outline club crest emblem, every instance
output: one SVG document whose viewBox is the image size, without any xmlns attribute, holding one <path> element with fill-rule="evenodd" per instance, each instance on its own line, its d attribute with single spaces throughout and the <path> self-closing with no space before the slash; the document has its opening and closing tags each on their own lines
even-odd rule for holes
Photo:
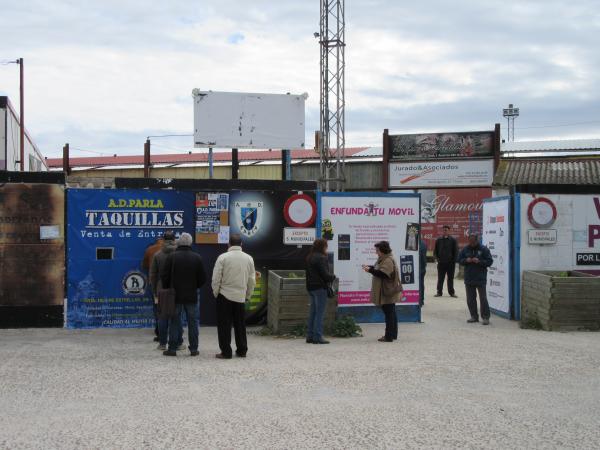
<svg viewBox="0 0 600 450">
<path fill-rule="evenodd" d="M 122 282 L 122 287 L 125 294 L 140 296 L 144 294 L 146 290 L 147 284 L 146 278 L 144 274 L 136 270 L 127 273 L 124 278 Z"/>
<path fill-rule="evenodd" d="M 239 231 L 244 235 L 248 237 L 251 237 L 259 231 L 261 224 L 263 212 L 263 201 L 239 201 L 235 203 L 235 207 L 237 223 Z"/>
</svg>

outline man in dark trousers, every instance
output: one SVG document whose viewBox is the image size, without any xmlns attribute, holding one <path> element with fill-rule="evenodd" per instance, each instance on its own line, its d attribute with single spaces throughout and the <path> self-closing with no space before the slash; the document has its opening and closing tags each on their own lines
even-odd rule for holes
<svg viewBox="0 0 600 450">
<path fill-rule="evenodd" d="M 142 269 L 146 274 L 150 274 L 151 263 L 154 256 L 157 253 L 161 250 L 163 243 L 163 239 L 164 238 L 160 237 L 152 244 L 146 248 L 142 261 Z M 159 341 L 159 332 L 157 307 L 154 303 L 153 310 L 155 321 L 155 335 L 154 342 Z"/>
<path fill-rule="evenodd" d="M 245 324 L 245 303 L 251 296 L 256 284 L 254 262 L 251 256 L 242 251 L 242 242 L 240 234 L 231 234 L 229 241 L 229 247 L 227 252 L 219 256 L 215 264 L 212 279 L 212 288 L 216 303 L 218 338 L 221 353 L 214 355 L 220 359 L 232 359 L 231 336 L 231 329 L 233 324 L 236 346 L 236 356 L 245 358 L 248 351 Z"/>
<path fill-rule="evenodd" d="M 487 279 L 487 268 L 493 264 L 493 259 L 489 249 L 480 243 L 477 235 L 471 234 L 469 237 L 469 244 L 461 251 L 458 259 L 459 263 L 465 267 L 464 272 L 464 280 L 466 291 L 467 303 L 471 317 L 466 321 L 469 323 L 474 323 L 479 321 L 477 302 L 477 292 L 479 295 L 482 322 L 483 325 L 489 325 L 490 311 L 487 299 L 486 289 Z"/>
<path fill-rule="evenodd" d="M 177 245 L 173 231 L 167 229 L 163 236 L 163 244 L 161 249 L 153 256 L 150 269 L 150 284 L 152 289 L 154 300 L 155 311 L 157 311 L 158 299 L 158 290 L 162 289 L 162 284 L 161 275 L 165 273 L 165 264 L 169 256 L 177 249 Z M 162 351 L 167 350 L 169 319 L 158 319 L 159 341 L 157 349 Z M 180 336 L 178 350 L 183 350 L 184 348 L 182 344 L 183 340 L 183 329 L 180 327 Z"/>
<path fill-rule="evenodd" d="M 198 356 L 198 290 L 204 285 L 206 278 L 204 266 L 200 255 L 192 251 L 192 236 L 188 233 L 182 233 L 177 242 L 177 249 L 168 256 L 165 262 L 164 270 L 161 274 L 162 286 L 166 289 L 171 287 L 175 289 L 176 314 L 169 321 L 169 336 L 168 349 L 162 353 L 166 356 L 176 356 L 176 352 L 180 338 L 181 317 L 182 311 L 185 311 L 188 328 L 188 334 L 189 348 L 191 356 Z"/>
<path fill-rule="evenodd" d="M 453 282 L 454 280 L 455 267 L 458 254 L 458 247 L 456 239 L 449 235 L 450 226 L 444 224 L 443 229 L 443 236 L 439 237 L 436 241 L 433 254 L 437 262 L 438 278 L 436 298 L 442 296 L 444 280 L 447 275 L 447 284 L 448 292 L 451 297 L 456 298 Z"/>
</svg>

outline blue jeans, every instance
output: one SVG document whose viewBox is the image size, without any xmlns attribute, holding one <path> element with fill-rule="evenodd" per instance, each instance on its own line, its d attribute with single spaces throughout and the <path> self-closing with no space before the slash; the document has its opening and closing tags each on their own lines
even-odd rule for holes
<svg viewBox="0 0 600 450">
<path fill-rule="evenodd" d="M 169 327 L 170 319 L 158 319 L 158 330 L 159 344 L 167 346 L 169 335 Z M 183 329 L 181 317 L 180 316 L 179 327 L 179 331 L 178 346 L 183 343 Z"/>
<path fill-rule="evenodd" d="M 182 328 L 181 324 L 182 320 L 182 312 L 185 312 L 188 328 L 189 351 L 193 352 L 198 350 L 199 318 L 198 307 L 198 303 L 189 303 L 185 304 L 176 304 L 176 313 L 169 323 L 169 351 L 176 351 L 176 349 L 180 343 L 182 332 Z"/>
<path fill-rule="evenodd" d="M 323 321 L 327 300 L 327 290 L 323 288 L 323 289 L 308 291 L 311 300 L 308 323 L 307 335 L 307 339 L 317 341 L 323 340 Z"/>
</svg>

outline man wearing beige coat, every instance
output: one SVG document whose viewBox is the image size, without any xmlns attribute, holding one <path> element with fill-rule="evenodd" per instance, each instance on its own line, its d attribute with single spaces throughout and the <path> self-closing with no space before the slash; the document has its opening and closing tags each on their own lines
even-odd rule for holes
<svg viewBox="0 0 600 450">
<path fill-rule="evenodd" d="M 228 251 L 218 257 L 213 271 L 212 288 L 216 303 L 217 321 L 219 345 L 221 352 L 215 356 L 220 359 L 232 359 L 231 336 L 231 329 L 233 324 L 236 346 L 236 355 L 240 357 L 246 357 L 247 351 L 247 343 L 245 323 L 245 303 L 251 296 L 256 283 L 254 263 L 252 257 L 242 251 L 242 243 L 240 234 L 234 234 L 230 236 Z"/>
</svg>

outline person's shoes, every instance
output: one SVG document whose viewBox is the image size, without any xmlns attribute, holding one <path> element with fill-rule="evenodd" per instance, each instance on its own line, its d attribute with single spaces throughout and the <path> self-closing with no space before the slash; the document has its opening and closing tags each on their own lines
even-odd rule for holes
<svg viewBox="0 0 600 450">
<path fill-rule="evenodd" d="M 483 325 L 488 325 L 490 324 L 489 319 L 483 319 L 482 324 Z"/>
<path fill-rule="evenodd" d="M 330 342 L 326 340 L 322 339 L 320 340 L 311 342 L 314 344 L 330 344 Z"/>
<path fill-rule="evenodd" d="M 454 298 L 458 298 L 458 296 L 454 294 L 450 294 L 450 297 Z"/>
<path fill-rule="evenodd" d="M 236 356 L 242 358 L 246 358 L 247 355 L 244 353 L 245 354 L 237 353 L 236 351 Z"/>
<path fill-rule="evenodd" d="M 166 345 L 159 344 L 156 349 L 156 350 L 160 350 L 164 351 L 168 349 L 167 348 Z"/>
<path fill-rule="evenodd" d="M 442 297 L 442 294 L 438 293 L 439 294 L 435 294 L 434 297 Z"/>
<path fill-rule="evenodd" d="M 472 317 L 467 320 L 467 323 L 474 323 L 479 322 L 478 318 L 474 318 Z"/>
<path fill-rule="evenodd" d="M 307 338 L 306 341 L 307 344 L 311 344 L 314 343 L 313 339 L 311 338 Z"/>
<path fill-rule="evenodd" d="M 155 336 L 153 340 L 155 342 L 159 342 L 159 337 Z"/>
<path fill-rule="evenodd" d="M 185 347 L 183 343 L 179 345 L 178 346 L 176 350 L 178 351 L 182 351 L 185 350 Z"/>
<path fill-rule="evenodd" d="M 197 351 L 190 351 L 190 356 L 194 357 L 199 355 L 199 351 L 195 350 Z"/>
<path fill-rule="evenodd" d="M 214 356 L 218 359 L 232 359 L 232 356 L 226 356 L 221 353 L 217 354 Z"/>
<path fill-rule="evenodd" d="M 379 338 L 378 341 L 381 342 L 393 342 L 394 339 L 389 339 L 384 336 L 384 337 Z"/>
<path fill-rule="evenodd" d="M 166 356 L 176 356 L 176 351 L 168 350 L 167 350 L 163 352 L 163 355 Z"/>
</svg>

